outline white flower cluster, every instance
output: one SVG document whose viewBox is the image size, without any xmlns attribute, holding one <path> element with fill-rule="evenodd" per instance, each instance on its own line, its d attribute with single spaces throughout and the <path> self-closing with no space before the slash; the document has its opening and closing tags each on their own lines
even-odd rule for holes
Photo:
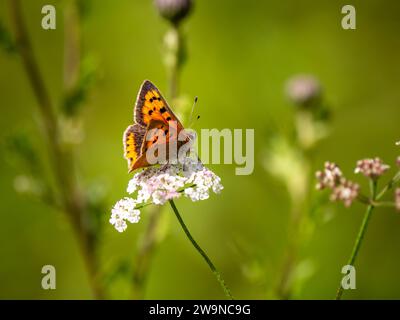
<svg viewBox="0 0 400 320">
<path fill-rule="evenodd" d="M 379 158 L 377 157 L 373 159 L 367 159 L 359 160 L 355 169 L 355 173 L 361 173 L 365 176 L 374 179 L 376 179 L 385 173 L 390 167 L 389 165 L 383 163 L 383 161 Z"/>
<path fill-rule="evenodd" d="M 323 171 L 317 171 L 316 173 L 316 177 L 318 181 L 316 188 L 320 190 L 327 188 L 333 188 L 339 184 L 341 179 L 342 179 L 342 173 L 340 169 L 335 163 L 331 162 L 325 162 L 324 169 Z"/>
<path fill-rule="evenodd" d="M 324 166 L 324 170 L 316 172 L 316 177 L 318 181 L 316 187 L 319 191 L 327 188 L 333 190 L 330 197 L 331 201 L 342 201 L 348 208 L 353 202 L 358 197 L 360 188 L 358 184 L 351 181 L 342 176 L 342 172 L 336 164 L 332 162 L 326 162 Z"/>
<path fill-rule="evenodd" d="M 111 217 L 109 221 L 114 226 L 117 231 L 122 232 L 128 227 L 126 221 L 129 221 L 131 223 L 138 223 L 140 219 L 140 212 L 137 208 L 135 210 L 136 204 L 135 200 L 126 197 L 118 201 L 114 206 L 111 212 Z"/>
<path fill-rule="evenodd" d="M 136 193 L 136 199 L 125 198 L 117 202 L 112 211 L 110 222 L 117 230 L 121 232 L 125 230 L 127 226 L 125 220 L 134 223 L 139 221 L 139 208 L 148 203 L 152 203 L 158 205 L 162 205 L 169 200 L 178 198 L 183 195 L 195 201 L 208 199 L 210 190 L 218 194 L 223 188 L 220 178 L 202 164 L 198 159 L 186 158 L 184 163 L 170 164 L 146 168 L 135 174 L 128 184 L 127 191 L 130 194 Z M 138 219 L 133 221 L 133 215 Z"/>
</svg>

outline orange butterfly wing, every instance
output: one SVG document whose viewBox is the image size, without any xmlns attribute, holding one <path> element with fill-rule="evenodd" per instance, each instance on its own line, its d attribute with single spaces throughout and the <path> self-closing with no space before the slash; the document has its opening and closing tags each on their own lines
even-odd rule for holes
<svg viewBox="0 0 400 320">
<path fill-rule="evenodd" d="M 125 131 L 123 136 L 124 152 L 124 156 L 127 160 L 129 169 L 134 164 L 141 154 L 141 149 L 146 132 L 145 128 L 138 124 L 134 124 L 129 126 Z"/>
<path fill-rule="evenodd" d="M 167 124 L 171 121 L 176 121 L 178 130 L 178 132 L 184 128 L 178 119 L 174 114 L 163 97 L 160 92 L 155 85 L 150 82 L 151 81 L 146 80 L 142 85 L 139 91 L 135 106 L 134 115 L 134 122 L 146 127 L 149 125 L 150 120 L 159 120 L 164 122 Z"/>
<path fill-rule="evenodd" d="M 126 130 L 124 136 L 124 141 L 125 157 L 128 161 L 129 172 L 143 167 L 150 166 L 149 162 L 146 157 L 146 151 L 155 144 L 165 143 L 167 148 L 170 139 L 177 139 L 180 132 L 184 129 L 181 123 L 171 110 L 160 92 L 154 84 L 147 80 L 142 85 L 139 91 L 136 101 L 134 111 L 134 118 L 135 124 Z"/>
<path fill-rule="evenodd" d="M 150 121 L 145 132 L 144 137 L 140 151 L 140 156 L 134 164 L 130 168 L 130 172 L 139 168 L 149 166 L 155 163 L 155 159 L 152 158 L 155 156 L 160 158 L 167 159 L 168 157 L 168 148 L 169 136 L 168 131 L 171 130 L 163 121 L 159 120 L 150 120 Z"/>
</svg>

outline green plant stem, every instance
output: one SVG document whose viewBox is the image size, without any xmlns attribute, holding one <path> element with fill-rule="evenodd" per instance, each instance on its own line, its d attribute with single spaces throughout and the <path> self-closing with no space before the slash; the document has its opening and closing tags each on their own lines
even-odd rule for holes
<svg viewBox="0 0 400 320">
<path fill-rule="evenodd" d="M 373 210 L 375 206 L 371 203 L 367 208 L 361 225 L 356 239 L 354 244 L 353 249 L 347 264 L 353 266 L 359 253 L 366 231 L 370 221 Z M 376 197 L 377 184 L 376 180 L 371 180 L 370 185 L 371 183 L 371 196 L 373 201 L 375 201 Z M 342 296 L 344 289 L 341 283 L 338 288 L 336 296 L 336 300 L 340 300 Z"/>
<path fill-rule="evenodd" d="M 141 241 L 140 240 L 134 268 L 132 281 L 133 287 L 133 291 L 132 296 L 134 300 L 143 299 L 145 294 L 144 290 L 145 288 L 145 284 L 157 243 L 157 233 L 160 222 L 161 211 L 159 206 L 154 206 L 149 213 L 149 222 L 146 230 Z"/>
<path fill-rule="evenodd" d="M 375 207 L 396 207 L 396 204 L 393 202 L 374 202 L 371 204 Z"/>
<path fill-rule="evenodd" d="M 297 261 L 298 255 L 298 251 L 301 246 L 300 231 L 300 227 L 302 222 L 303 216 L 301 205 L 296 201 L 292 201 L 291 221 L 289 227 L 289 242 L 286 250 L 286 254 L 281 273 L 279 278 L 278 287 L 276 288 L 276 292 L 279 298 L 286 300 L 291 298 L 292 293 L 292 289 L 293 275 Z"/>
<path fill-rule="evenodd" d="M 78 10 L 76 0 L 70 0 L 66 5 L 64 9 L 64 80 L 64 90 L 66 95 L 75 89 L 78 83 L 81 61 L 81 32 L 80 28 L 81 24 Z"/>
<path fill-rule="evenodd" d="M 277 287 L 275 288 L 276 294 L 280 299 L 288 300 L 293 296 L 293 287 L 295 279 L 295 273 L 299 258 L 299 252 L 306 242 L 309 236 L 304 231 L 304 226 L 310 223 L 310 215 L 308 211 L 310 206 L 312 194 L 312 190 L 308 181 L 312 181 L 314 177 L 310 169 L 312 167 L 314 160 L 314 155 L 312 150 L 305 149 L 303 145 L 299 142 L 298 147 L 304 155 L 305 161 L 303 167 L 303 171 L 307 177 L 302 189 L 305 192 L 295 192 L 293 188 L 288 188 L 289 193 L 291 200 L 291 208 L 290 219 L 288 229 L 288 243 L 285 254 L 283 265 L 279 275 Z"/>
<path fill-rule="evenodd" d="M 189 231 L 182 218 L 173 200 L 169 200 L 169 202 L 180 224 L 186 235 L 192 244 L 195 248 L 200 254 L 206 262 L 217 279 L 221 286 L 225 294 L 228 298 L 233 300 L 233 297 L 229 289 L 226 285 L 220 273 L 207 255 L 194 239 Z"/>
<path fill-rule="evenodd" d="M 30 40 L 22 14 L 21 5 L 19 0 L 10 0 L 9 2 L 14 25 L 17 47 L 20 54 L 29 80 L 38 103 L 40 113 L 43 123 L 52 165 L 57 185 L 59 190 L 60 202 L 72 225 L 77 237 L 87 270 L 89 281 L 93 291 L 94 296 L 99 299 L 103 298 L 103 292 L 97 276 L 98 267 L 94 247 L 94 235 L 89 231 L 85 209 L 85 200 L 75 182 L 75 174 L 74 165 L 72 161 L 72 155 L 63 148 L 60 142 L 60 129 L 58 125 L 58 121 L 48 92 L 46 89 L 39 67 L 35 58 Z"/>
<path fill-rule="evenodd" d="M 142 240 L 139 245 L 134 264 L 132 281 L 133 289 L 132 295 L 134 299 L 143 299 L 145 295 L 144 295 L 146 280 L 148 274 L 151 266 L 152 258 L 157 247 L 157 241 L 159 241 L 157 234 L 161 224 L 160 221 L 162 214 L 162 207 L 157 206 L 151 211 L 149 223 L 143 235 Z M 182 55 L 183 46 L 180 33 L 178 26 L 173 25 L 171 30 L 172 42 L 167 49 L 167 59 L 166 63 L 168 78 L 168 98 L 173 100 L 178 97 L 179 87 L 179 76 L 182 63 L 181 59 Z"/>
<path fill-rule="evenodd" d="M 147 276 L 151 265 L 151 261 L 155 251 L 158 240 L 159 242 L 158 235 L 159 222 L 161 211 L 161 206 L 153 206 L 149 212 L 149 223 L 143 237 L 139 243 L 139 247 L 135 263 L 135 267 L 133 271 L 133 275 L 132 280 L 133 288 L 132 297 L 134 300 L 143 299 L 145 295 L 144 289 Z M 151 202 L 139 206 L 135 209 L 141 209 L 150 205 L 155 205 Z M 178 191 L 181 193 L 187 188 L 184 188 Z M 194 183 L 188 187 L 193 187 L 196 185 Z"/>
<path fill-rule="evenodd" d="M 399 170 L 396 174 L 389 182 L 381 191 L 376 197 L 376 201 L 377 200 L 381 199 L 386 192 L 393 188 L 394 185 L 400 181 L 400 172 Z"/>
<path fill-rule="evenodd" d="M 179 90 L 179 77 L 181 69 L 182 61 L 181 62 L 183 48 L 182 37 L 180 31 L 179 26 L 174 24 L 169 32 L 173 40 L 171 45 L 167 49 L 171 57 L 166 63 L 168 76 L 168 84 L 169 86 L 168 91 L 170 99 L 174 99 L 177 98 Z"/>
</svg>

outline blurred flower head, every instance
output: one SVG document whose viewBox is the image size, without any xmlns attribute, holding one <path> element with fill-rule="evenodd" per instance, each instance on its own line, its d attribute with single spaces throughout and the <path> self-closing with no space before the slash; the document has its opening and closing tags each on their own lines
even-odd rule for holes
<svg viewBox="0 0 400 320">
<path fill-rule="evenodd" d="M 130 194 L 136 193 L 136 199 L 126 198 L 119 201 L 113 208 L 110 223 L 114 225 L 117 230 L 121 232 L 126 229 L 126 224 L 125 220 L 132 221 L 125 217 L 139 217 L 138 209 L 147 204 L 163 205 L 169 200 L 178 198 L 183 195 L 194 201 L 209 199 L 209 192 L 219 193 L 223 188 L 220 178 L 214 173 L 203 165 L 198 159 L 186 158 L 183 163 L 172 164 L 168 164 L 160 166 L 154 166 L 146 168 L 135 174 L 128 184 L 127 191 Z M 118 216 L 112 216 L 115 212 Z"/>
<path fill-rule="evenodd" d="M 308 174 L 309 166 L 302 153 L 298 149 L 294 148 L 288 140 L 281 136 L 276 135 L 271 138 L 268 148 L 265 153 L 263 164 L 265 170 L 285 184 L 286 187 L 293 200 L 302 198 L 305 194 L 306 187 L 308 183 Z"/>
<path fill-rule="evenodd" d="M 396 161 L 396 165 L 400 167 L 400 156 L 398 157 L 397 157 Z"/>
<path fill-rule="evenodd" d="M 159 12 L 162 17 L 176 25 L 180 23 L 189 13 L 192 7 L 193 0 L 155 0 L 155 5 Z"/>
<path fill-rule="evenodd" d="M 286 93 L 289 99 L 295 104 L 301 106 L 309 106 L 320 98 L 322 89 L 320 84 L 318 80 L 314 76 L 310 75 L 296 75 L 289 79 L 286 85 Z"/>
<path fill-rule="evenodd" d="M 45 188 L 42 181 L 39 180 L 33 177 L 26 175 L 18 175 L 14 180 L 14 189 L 19 193 L 28 195 L 41 196 L 45 192 Z"/>
<path fill-rule="evenodd" d="M 380 158 L 377 157 L 373 159 L 367 159 L 359 160 L 355 169 L 355 173 L 361 173 L 365 176 L 374 179 L 376 179 L 386 172 L 390 167 L 388 165 L 384 164 Z"/>
<path fill-rule="evenodd" d="M 342 201 L 346 207 L 349 207 L 352 203 L 357 197 L 359 193 L 359 185 L 351 181 L 347 180 L 344 178 L 342 178 L 340 184 L 334 187 L 330 198 L 333 201 Z"/>
<path fill-rule="evenodd" d="M 317 171 L 316 173 L 316 177 L 318 181 L 316 188 L 320 190 L 327 188 L 332 188 L 339 184 L 342 177 L 342 173 L 340 169 L 335 163 L 329 162 L 325 162 L 324 169 L 323 171 Z"/>
<path fill-rule="evenodd" d="M 316 171 L 316 177 L 318 181 L 316 188 L 320 190 L 325 189 L 331 189 L 332 191 L 330 197 L 330 201 L 342 201 L 346 207 L 349 207 L 356 198 L 358 197 L 360 188 L 359 185 L 343 177 L 342 173 L 339 167 L 334 163 L 330 162 L 326 162 L 323 171 Z"/>
</svg>

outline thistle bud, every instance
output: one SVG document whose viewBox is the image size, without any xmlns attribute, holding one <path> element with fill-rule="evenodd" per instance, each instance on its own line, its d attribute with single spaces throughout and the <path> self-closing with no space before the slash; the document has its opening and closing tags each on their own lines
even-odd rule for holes
<svg viewBox="0 0 400 320">
<path fill-rule="evenodd" d="M 184 19 L 189 13 L 192 7 L 192 0 L 155 0 L 155 5 L 159 12 L 161 16 L 172 23 L 176 25 L 180 23 L 182 19 Z"/>
<path fill-rule="evenodd" d="M 305 107 L 311 105 L 315 102 L 318 101 L 321 95 L 321 87 L 319 81 L 314 77 L 310 75 L 297 75 L 288 80 L 286 87 L 286 93 L 289 99 L 296 105 Z"/>
</svg>

